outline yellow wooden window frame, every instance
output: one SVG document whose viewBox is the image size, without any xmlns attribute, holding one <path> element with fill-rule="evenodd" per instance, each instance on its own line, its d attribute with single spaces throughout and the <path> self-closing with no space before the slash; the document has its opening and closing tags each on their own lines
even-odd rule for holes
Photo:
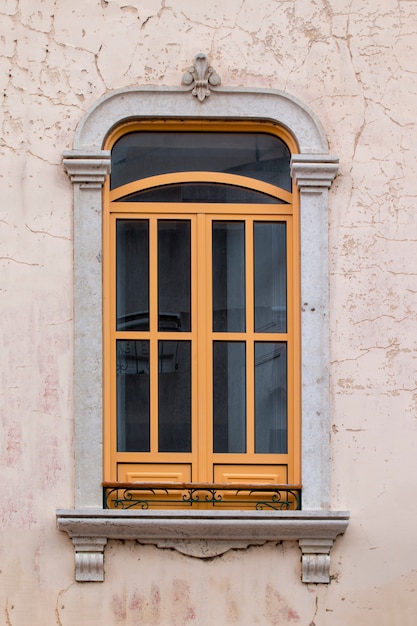
<svg viewBox="0 0 417 626">
<path fill-rule="evenodd" d="M 279 474 L 279 483 L 299 485 L 301 481 L 300 450 L 300 383 L 299 221 L 298 196 L 295 188 L 291 193 L 268 183 L 241 176 L 212 172 L 183 172 L 153 176 L 110 190 L 109 178 L 104 185 L 103 244 L 104 457 L 104 482 L 133 482 L 140 475 L 151 482 L 239 482 L 245 482 L 245 467 L 248 482 L 278 482 L 267 467 L 287 467 L 285 475 Z M 192 226 L 192 324 L 190 333 L 160 333 L 157 329 L 157 316 L 151 314 L 149 331 L 115 331 L 115 225 L 117 219 L 131 219 L 135 217 L 150 220 L 150 310 L 156 310 L 156 225 L 158 219 L 190 219 Z M 247 418 L 247 452 L 239 454 L 215 454 L 211 451 L 212 433 L 211 406 L 212 400 L 211 343 L 215 338 L 245 340 L 247 347 L 247 400 L 248 414 L 254 402 L 253 385 L 254 360 L 253 349 L 255 341 L 286 341 L 288 354 L 288 451 L 286 455 L 255 454 L 254 449 L 254 433 L 253 420 Z M 155 411 L 157 392 L 157 376 L 151 373 L 158 361 L 157 349 L 158 340 L 191 340 L 193 371 L 192 396 L 192 453 L 163 453 L 157 451 L 157 422 Z M 213 333 L 211 329 L 211 262 L 207 253 L 211 245 L 211 222 L 215 220 L 243 220 L 246 224 L 246 297 L 247 333 Z M 150 453 L 117 452 L 116 423 L 115 342 L 124 339 L 149 339 L 151 368 L 150 387 L 151 420 Z M 253 333 L 253 326 L 253 221 L 270 221 L 285 222 L 287 226 L 287 333 Z M 140 191 L 175 183 L 187 182 L 221 183 L 243 187 L 280 198 L 281 204 L 180 204 L 172 202 L 122 202 L 124 197 Z M 266 123 L 194 121 L 184 122 L 156 120 L 152 122 L 132 122 L 114 130 L 108 138 L 104 148 L 110 149 L 123 134 L 142 130 L 175 131 L 269 132 L 281 138 L 292 152 L 298 152 L 293 138 L 285 129 Z M 134 471 L 136 466 L 147 463 L 148 474 Z M 191 464 L 192 474 L 181 473 L 180 465 Z M 249 478 L 250 468 L 257 466 L 258 476 Z M 223 473 L 215 473 L 214 465 L 227 468 Z M 118 465 L 125 464 L 126 473 L 118 473 Z"/>
</svg>

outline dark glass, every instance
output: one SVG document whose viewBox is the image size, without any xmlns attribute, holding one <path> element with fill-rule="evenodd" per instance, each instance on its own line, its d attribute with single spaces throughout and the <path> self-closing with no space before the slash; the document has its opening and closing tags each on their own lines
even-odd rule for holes
<svg viewBox="0 0 417 626">
<path fill-rule="evenodd" d="M 287 348 L 285 343 L 271 342 L 255 342 L 255 453 L 271 453 L 282 454 L 287 453 Z"/>
<path fill-rule="evenodd" d="M 255 222 L 254 227 L 254 292 L 255 308 L 254 312 L 255 324 L 255 332 L 263 333 L 284 333 L 287 329 L 287 277 L 286 254 L 286 223 L 274 222 Z"/>
<path fill-rule="evenodd" d="M 204 171 L 232 173 L 261 180 L 291 191 L 290 165 L 290 152 L 284 142 L 276 136 L 266 133 L 190 132 L 161 132 L 136 132 L 125 135 L 116 142 L 112 150 L 111 187 L 113 189 L 133 181 L 164 173 L 195 171 Z"/>
<path fill-rule="evenodd" d="M 158 220 L 158 331 L 190 331 L 191 327 L 191 225 L 189 220 Z"/>
<path fill-rule="evenodd" d="M 149 383 L 149 342 L 140 340 L 118 340 L 116 346 L 117 409 L 117 449 L 121 452 L 148 452 L 150 443 Z"/>
<path fill-rule="evenodd" d="M 283 200 L 267 194 L 242 187 L 216 183 L 209 184 L 205 183 L 179 183 L 177 184 L 167 185 L 148 190 L 141 191 L 118 199 L 117 202 L 153 202 L 206 203 L 273 204 L 287 204 Z"/>
<path fill-rule="evenodd" d="M 117 220 L 116 227 L 116 314 L 117 318 L 116 325 L 117 330 L 149 330 L 149 255 L 148 232 L 149 228 L 147 220 Z"/>
<path fill-rule="evenodd" d="M 246 453 L 246 355 L 244 342 L 224 342 L 214 341 L 213 347 L 213 453 Z"/>
<path fill-rule="evenodd" d="M 158 348 L 159 353 L 158 374 L 158 446 L 159 452 L 191 452 L 191 341 L 159 341 Z"/>
<path fill-rule="evenodd" d="M 231 221 L 214 221 L 212 229 L 212 279 L 213 301 L 213 332 L 220 332 L 225 331 L 232 332 L 245 332 L 245 222 Z"/>
</svg>

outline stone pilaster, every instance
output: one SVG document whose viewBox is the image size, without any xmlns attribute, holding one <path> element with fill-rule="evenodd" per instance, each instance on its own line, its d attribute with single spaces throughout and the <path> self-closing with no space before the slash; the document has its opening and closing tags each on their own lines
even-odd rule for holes
<svg viewBox="0 0 417 626">
<path fill-rule="evenodd" d="M 102 500 L 101 487 L 102 473 L 102 349 L 91 350 L 90 345 L 101 346 L 102 341 L 102 188 L 105 180 L 110 171 L 110 151 L 100 151 L 94 152 L 73 150 L 64 153 L 63 165 L 74 187 L 74 318 L 75 336 L 74 351 L 75 435 L 75 467 L 76 477 L 75 500 L 76 506 L 101 506 Z"/>
</svg>

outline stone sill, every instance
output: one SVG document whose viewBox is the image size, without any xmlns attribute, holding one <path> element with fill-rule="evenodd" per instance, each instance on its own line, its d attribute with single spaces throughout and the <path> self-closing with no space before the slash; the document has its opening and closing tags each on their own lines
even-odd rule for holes
<svg viewBox="0 0 417 626">
<path fill-rule="evenodd" d="M 302 581 L 308 583 L 330 583 L 330 550 L 337 535 L 345 533 L 349 520 L 349 513 L 342 511 L 247 511 L 167 510 L 125 511 L 97 509 L 73 509 L 56 511 L 58 529 L 67 533 L 74 543 L 76 581 L 104 581 L 104 549 L 108 539 L 134 540 L 143 544 L 153 544 L 161 548 L 172 548 L 186 555 L 199 558 L 206 558 L 219 555 L 231 549 L 244 549 L 251 545 L 262 545 L 268 541 L 277 542 L 288 540 L 298 541 L 302 552 Z"/>
</svg>

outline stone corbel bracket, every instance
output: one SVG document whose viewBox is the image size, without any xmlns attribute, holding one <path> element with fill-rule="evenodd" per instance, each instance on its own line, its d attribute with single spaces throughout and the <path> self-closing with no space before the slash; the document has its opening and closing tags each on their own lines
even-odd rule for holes
<svg viewBox="0 0 417 626">
<path fill-rule="evenodd" d="M 143 544 L 152 544 L 162 548 L 172 548 L 186 555 L 198 558 L 206 558 L 219 555 L 231 549 L 244 549 L 251 545 L 262 545 L 267 542 L 298 541 L 302 552 L 302 581 L 306 583 L 330 583 L 330 551 L 336 537 L 345 532 L 349 519 L 348 512 L 332 511 L 183 511 L 129 511 L 80 509 L 82 510 L 57 510 L 57 528 L 67 533 L 72 540 L 75 552 L 75 580 L 98 582 L 104 580 L 104 549 L 108 539 L 133 540 Z"/>
<path fill-rule="evenodd" d="M 182 84 L 192 89 L 191 93 L 201 102 L 210 95 L 210 87 L 217 87 L 220 85 L 221 81 L 220 77 L 209 64 L 208 56 L 203 53 L 198 53 L 194 58 L 194 65 L 183 75 Z"/>
<path fill-rule="evenodd" d="M 107 539 L 102 537 L 85 537 L 73 536 L 72 541 L 74 546 L 75 558 L 75 580 L 78 582 L 104 582 L 104 549 L 107 543 Z"/>
</svg>

